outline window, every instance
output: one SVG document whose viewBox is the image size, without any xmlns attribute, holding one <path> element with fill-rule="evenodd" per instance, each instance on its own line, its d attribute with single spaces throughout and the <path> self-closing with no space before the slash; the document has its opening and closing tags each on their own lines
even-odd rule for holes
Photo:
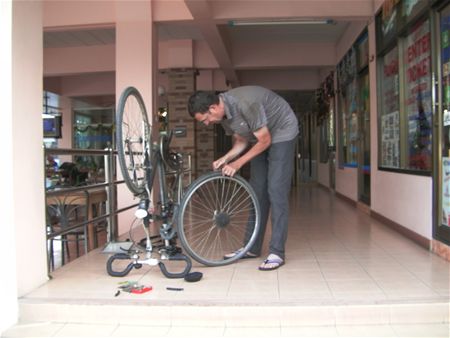
<svg viewBox="0 0 450 338">
<path fill-rule="evenodd" d="M 398 48 L 395 47 L 381 58 L 381 65 L 379 74 L 380 82 L 380 94 L 381 104 L 380 119 L 379 123 L 380 127 L 380 137 L 381 147 L 380 166 L 392 168 L 400 168 L 400 135 L 399 102 L 399 61 Z"/>
<path fill-rule="evenodd" d="M 415 1 L 400 1 L 391 12 L 400 10 L 403 26 L 393 41 L 378 48 L 378 90 L 380 94 L 378 100 L 379 155 L 378 165 L 380 169 L 404 171 L 416 174 L 429 175 L 431 171 L 432 159 L 432 90 L 431 75 L 431 43 L 430 20 L 423 16 L 417 20 L 411 20 L 428 8 Z M 378 27 L 377 32 L 383 32 L 383 20 L 377 19 Z M 383 41 L 383 36 L 377 39 Z M 377 17 L 382 17 L 381 12 Z"/>
<path fill-rule="evenodd" d="M 316 102 L 315 107 L 317 114 L 317 123 L 319 127 L 320 162 L 327 163 L 329 159 L 329 152 L 335 150 L 334 129 L 334 72 L 331 72 L 326 78 L 319 89 L 316 92 Z"/>
<path fill-rule="evenodd" d="M 431 134 L 432 103 L 431 96 L 432 91 L 431 76 L 431 40 L 429 19 L 414 25 L 406 37 L 403 44 L 404 74 L 404 104 L 407 133 L 407 142 L 405 151 L 406 155 L 404 166 L 409 169 L 431 171 L 431 165 L 432 144 Z"/>
<path fill-rule="evenodd" d="M 339 95 L 338 97 L 339 111 L 338 119 L 339 125 L 338 133 L 340 142 L 339 161 L 340 166 L 353 167 L 358 167 L 359 148 L 360 144 L 359 139 L 363 132 L 361 122 L 361 118 L 365 112 L 369 112 L 367 103 L 368 101 L 368 81 L 362 79 L 367 75 L 368 61 L 368 34 L 365 30 L 352 47 L 344 57 L 338 66 L 338 85 Z"/>
<path fill-rule="evenodd" d="M 339 93 L 338 97 L 339 111 L 339 138 L 340 142 L 339 161 L 340 166 L 344 166 L 357 167 L 357 143 L 358 131 L 357 104 L 357 96 L 356 57 L 355 47 L 352 47 L 339 64 L 337 69 L 338 75 L 338 89 Z"/>
</svg>

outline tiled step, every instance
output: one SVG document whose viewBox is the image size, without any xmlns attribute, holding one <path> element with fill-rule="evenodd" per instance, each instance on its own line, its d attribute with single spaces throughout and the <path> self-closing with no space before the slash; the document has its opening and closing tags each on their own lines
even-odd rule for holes
<svg viewBox="0 0 450 338">
<path fill-rule="evenodd" d="M 190 302 L 175 302 L 168 304 L 152 301 L 139 301 L 114 299 L 114 301 L 61 299 L 57 300 L 22 298 L 19 303 L 20 311 L 20 321 L 27 322 L 43 322 L 48 321 L 105 324 L 119 324 L 161 326 L 167 325 L 176 326 L 191 326 L 214 327 L 218 326 L 235 327 L 274 327 L 305 326 L 361 325 L 420 324 L 436 324 L 449 322 L 449 303 L 442 302 L 390 304 L 370 304 L 364 305 L 338 304 L 308 305 L 303 304 L 281 305 L 274 304 L 264 305 L 205 303 L 200 305 Z"/>
</svg>

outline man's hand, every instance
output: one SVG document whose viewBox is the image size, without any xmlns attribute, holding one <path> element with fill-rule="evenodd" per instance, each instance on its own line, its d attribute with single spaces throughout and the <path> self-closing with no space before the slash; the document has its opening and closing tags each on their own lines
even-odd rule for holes
<svg viewBox="0 0 450 338">
<path fill-rule="evenodd" d="M 223 157 L 222 157 L 218 159 L 212 163 L 213 170 L 218 170 L 222 168 L 226 163 L 226 159 Z"/>
<path fill-rule="evenodd" d="M 221 169 L 223 175 L 229 176 L 233 176 L 240 168 L 236 162 L 234 162 L 229 164 L 228 165 L 225 157 L 223 157 L 213 162 L 212 167 L 213 165 L 213 170 L 219 170 Z"/>
<path fill-rule="evenodd" d="M 227 164 L 222 168 L 222 174 L 226 176 L 230 176 L 231 177 L 235 175 L 235 174 L 240 168 L 236 162 L 231 162 L 233 163 Z"/>
</svg>

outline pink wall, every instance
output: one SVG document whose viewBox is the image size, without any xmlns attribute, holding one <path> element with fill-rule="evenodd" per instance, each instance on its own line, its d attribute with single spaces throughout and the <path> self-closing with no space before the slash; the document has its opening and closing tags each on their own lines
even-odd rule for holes
<svg viewBox="0 0 450 338">
<path fill-rule="evenodd" d="M 91 1 L 82 0 L 80 1 L 43 1 L 43 27 L 75 26 L 86 25 L 96 25 L 115 22 L 116 17 L 115 12 L 114 1 L 91 0 Z"/>
<path fill-rule="evenodd" d="M 219 70 L 209 69 L 203 69 L 199 71 L 199 75 L 197 76 L 196 81 L 197 90 L 214 90 L 223 91 L 227 89 L 224 73 Z"/>
<path fill-rule="evenodd" d="M 268 67 L 282 64 L 287 67 L 314 66 L 331 66 L 335 65 L 336 55 L 335 44 L 327 43 L 320 44 L 316 43 L 277 43 L 269 44 L 262 42 L 246 43 L 248 42 L 237 42 L 234 45 L 231 55 L 234 63 L 237 69 L 245 67 Z"/>
<path fill-rule="evenodd" d="M 263 1 L 259 1 L 257 6 L 254 5 L 255 1 L 241 0 L 230 0 L 226 1 L 215 1 L 211 2 L 211 9 L 216 19 L 242 18 L 275 17 L 348 17 L 350 12 L 352 16 L 369 17 L 373 14 L 373 3 L 369 0 L 349 0 L 345 1 L 339 0 L 298 0 L 294 1 L 290 0 Z"/>
<path fill-rule="evenodd" d="M 284 71 L 266 69 L 268 70 L 251 70 L 239 71 L 238 74 L 242 85 L 249 85 L 254 84 L 263 86 L 275 90 L 309 90 L 318 88 L 320 83 L 319 72 L 311 70 L 304 70 L 300 69 L 287 69 Z"/>
<path fill-rule="evenodd" d="M 212 52 L 208 45 L 205 41 L 194 41 L 194 68 L 201 68 L 205 69 L 216 68 L 216 70 L 219 66 L 217 61 L 212 53 Z"/>
<path fill-rule="evenodd" d="M 99 73 L 93 74 L 93 73 L 81 75 L 68 76 L 61 78 L 60 85 L 61 91 L 67 96 L 73 97 L 82 96 L 100 96 L 104 95 L 113 94 L 115 90 L 115 83 L 116 81 L 115 72 L 106 72 L 104 73 Z"/>
<path fill-rule="evenodd" d="M 66 75 L 94 72 L 115 71 L 115 61 L 116 49 L 114 45 L 105 45 L 103 46 L 75 47 L 57 48 L 48 48 L 44 49 L 44 62 L 45 76 Z"/>
<path fill-rule="evenodd" d="M 172 40 L 168 41 L 163 41 L 159 43 L 158 64 L 158 69 L 179 68 L 192 68 L 194 64 L 194 54 L 193 50 L 194 48 L 192 40 Z"/>
</svg>

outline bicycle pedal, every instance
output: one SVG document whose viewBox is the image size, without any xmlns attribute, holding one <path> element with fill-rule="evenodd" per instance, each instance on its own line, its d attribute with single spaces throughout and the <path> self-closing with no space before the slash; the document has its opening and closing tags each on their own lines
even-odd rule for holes
<svg viewBox="0 0 450 338">
<path fill-rule="evenodd" d="M 179 247 L 175 246 L 171 246 L 166 248 L 166 251 L 169 256 L 172 256 L 178 254 L 182 252 L 182 249 Z"/>
</svg>

